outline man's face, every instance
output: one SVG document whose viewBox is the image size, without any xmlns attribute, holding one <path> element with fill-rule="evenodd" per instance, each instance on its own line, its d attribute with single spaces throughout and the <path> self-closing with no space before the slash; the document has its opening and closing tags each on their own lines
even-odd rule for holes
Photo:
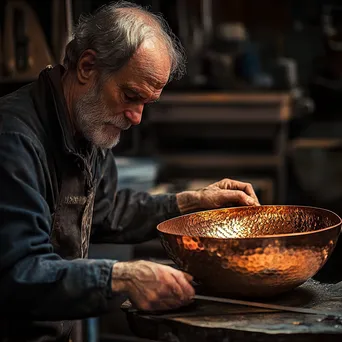
<svg viewBox="0 0 342 342">
<path fill-rule="evenodd" d="M 133 125 L 138 125 L 141 120 L 144 105 L 148 103 L 155 102 L 159 97 L 163 88 L 168 81 L 170 70 L 170 62 L 167 54 L 160 53 L 160 49 L 154 43 L 148 42 L 143 44 L 129 62 L 121 69 L 112 76 L 103 80 L 95 80 L 90 83 L 84 92 L 73 102 L 73 115 L 76 128 L 86 139 L 90 141 L 96 146 L 102 148 L 111 148 L 118 144 L 121 131 L 126 130 Z"/>
</svg>

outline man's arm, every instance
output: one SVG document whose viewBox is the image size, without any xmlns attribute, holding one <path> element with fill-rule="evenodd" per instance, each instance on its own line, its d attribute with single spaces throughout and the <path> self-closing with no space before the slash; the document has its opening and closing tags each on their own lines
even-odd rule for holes
<svg viewBox="0 0 342 342">
<path fill-rule="evenodd" d="M 112 153 L 108 152 L 102 171 L 102 176 L 97 191 L 95 202 L 93 222 L 92 242 L 99 243 L 109 242 L 110 243 L 136 243 L 148 240 L 157 236 L 156 226 L 161 222 L 168 219 L 179 215 L 201 210 L 213 209 L 239 205 L 260 205 L 257 197 L 251 184 L 229 179 L 223 179 L 202 189 L 195 191 L 185 191 L 175 194 L 169 194 L 152 196 L 147 193 L 141 192 L 137 192 L 127 189 L 120 191 L 116 194 L 117 171 Z"/>
<path fill-rule="evenodd" d="M 69 261 L 61 259 L 54 251 L 50 242 L 51 224 L 51 214 L 45 198 L 47 189 L 45 185 L 47 181 L 41 160 L 40 149 L 30 139 L 23 135 L 15 133 L 7 134 L 0 134 L 0 316 L 42 320 L 54 320 L 75 319 L 98 315 L 106 311 L 111 297 L 111 277 L 114 261 L 104 260 L 78 260 Z"/>
<path fill-rule="evenodd" d="M 102 176 L 98 186 L 95 202 L 93 220 L 93 226 L 91 242 L 96 243 L 137 243 L 149 240 L 157 236 L 156 226 L 161 222 L 165 220 L 176 216 L 180 214 L 177 203 L 177 199 L 175 194 L 171 194 L 151 195 L 145 192 L 137 192 L 130 189 L 124 189 L 116 192 L 117 180 L 117 170 L 113 154 L 110 150 L 107 154 L 102 171 Z"/>
</svg>

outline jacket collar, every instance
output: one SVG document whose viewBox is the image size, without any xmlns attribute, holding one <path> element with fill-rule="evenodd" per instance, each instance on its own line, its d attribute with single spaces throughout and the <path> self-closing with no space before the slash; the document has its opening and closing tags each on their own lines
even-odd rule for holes
<svg viewBox="0 0 342 342">
<path fill-rule="evenodd" d="M 37 111 L 47 131 L 47 134 L 52 134 L 53 144 L 56 150 L 62 148 L 65 152 L 80 155 L 82 150 L 84 151 L 86 146 L 89 151 L 94 150 L 94 147 L 89 143 L 82 143 L 75 138 L 69 114 L 62 87 L 62 77 L 65 71 L 64 67 L 61 64 L 54 67 L 49 66 L 41 72 L 38 79 L 33 85 L 32 92 Z"/>
<path fill-rule="evenodd" d="M 43 71 L 42 71 L 41 75 L 45 84 L 47 85 L 47 88 L 50 93 L 50 100 L 52 101 L 51 105 L 55 108 L 55 112 L 59 125 L 62 136 L 63 143 L 65 148 L 67 152 L 77 153 L 78 147 L 74 137 L 70 117 L 64 95 L 62 87 L 62 77 L 65 71 L 64 66 L 58 65 L 53 68 L 49 67 Z"/>
</svg>

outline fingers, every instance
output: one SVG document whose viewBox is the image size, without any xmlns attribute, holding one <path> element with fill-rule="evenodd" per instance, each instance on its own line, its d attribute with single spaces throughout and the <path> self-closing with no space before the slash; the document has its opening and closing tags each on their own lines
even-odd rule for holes
<svg viewBox="0 0 342 342">
<path fill-rule="evenodd" d="M 182 286 L 177 280 L 175 275 L 171 273 L 165 277 L 165 281 L 164 285 L 166 285 L 166 290 L 164 295 L 167 297 L 170 297 L 176 300 L 182 301 L 186 299 L 185 291 L 184 290 Z"/>
<path fill-rule="evenodd" d="M 161 286 L 165 285 L 166 293 L 160 293 L 160 302 L 155 303 L 154 308 L 156 310 L 162 310 L 167 309 L 178 308 L 187 304 L 191 301 L 195 294 L 195 291 L 189 282 L 192 280 L 192 276 L 176 269 L 170 268 L 168 273 L 165 277 L 165 283 Z"/>
<path fill-rule="evenodd" d="M 195 290 L 194 289 L 190 283 L 191 280 L 192 282 L 192 276 L 191 276 L 188 274 L 182 272 L 178 272 L 174 274 L 173 275 L 173 276 L 175 280 L 179 285 L 182 290 L 182 300 L 186 301 L 187 302 L 191 300 L 195 294 Z"/>
<path fill-rule="evenodd" d="M 259 201 L 257 197 L 253 188 L 252 184 L 244 182 L 228 179 L 223 179 L 223 180 L 218 183 L 218 184 L 221 189 L 230 190 L 236 190 L 244 192 L 246 194 L 251 197 L 254 201 L 254 204 L 253 202 L 249 200 L 250 204 L 246 203 L 248 202 L 246 197 L 242 198 L 241 195 L 237 194 L 235 195 L 238 197 L 238 201 L 239 203 L 243 202 L 246 205 L 260 205 Z"/>
<path fill-rule="evenodd" d="M 249 183 L 238 182 L 236 183 L 241 183 L 240 185 L 242 190 L 248 195 L 254 199 L 257 205 L 259 205 L 259 201 L 256 195 L 252 185 Z"/>
<path fill-rule="evenodd" d="M 170 279 L 159 284 L 157 288 L 150 289 L 147 285 L 142 291 L 140 291 L 134 294 L 134 296 L 130 296 L 130 299 L 137 309 L 145 311 L 156 311 L 173 309 L 178 308 L 185 305 L 188 301 L 182 298 L 184 297 L 183 292 L 180 286 L 173 277 L 174 276 L 170 275 Z"/>
<path fill-rule="evenodd" d="M 179 308 L 186 305 L 190 303 L 194 295 L 194 291 L 192 287 L 185 278 L 184 274 L 170 274 L 170 278 L 166 277 L 166 282 L 160 285 L 160 290 L 151 291 L 147 294 L 143 300 L 139 299 L 136 305 L 138 309 L 146 311 L 157 311 L 175 309 Z"/>
<path fill-rule="evenodd" d="M 162 300 L 157 301 L 159 302 L 155 302 L 143 301 L 145 302 L 139 304 L 139 306 L 135 306 L 140 310 L 145 311 L 165 311 L 177 309 L 184 306 L 189 303 L 184 303 L 180 301 L 176 301 L 173 299 L 164 299 Z"/>
<path fill-rule="evenodd" d="M 133 281 L 134 286 L 131 288 L 130 297 L 131 301 L 135 304 L 138 309 L 146 311 L 151 311 L 175 309 L 190 303 L 195 293 L 193 288 L 190 283 L 192 279 L 191 275 L 185 273 L 168 266 L 155 264 L 150 262 L 141 262 L 140 270 L 144 264 L 147 271 L 139 275 L 139 281 Z"/>
<path fill-rule="evenodd" d="M 260 205 L 258 201 L 254 198 L 251 196 L 247 195 L 244 191 L 238 190 L 226 190 L 221 192 L 221 194 L 226 204 L 230 204 L 234 203 L 238 205 L 244 205 L 248 206 L 253 205 Z"/>
<path fill-rule="evenodd" d="M 193 278 L 190 274 L 183 272 L 183 273 L 185 277 L 188 281 L 189 283 L 194 280 L 193 279 Z"/>
</svg>

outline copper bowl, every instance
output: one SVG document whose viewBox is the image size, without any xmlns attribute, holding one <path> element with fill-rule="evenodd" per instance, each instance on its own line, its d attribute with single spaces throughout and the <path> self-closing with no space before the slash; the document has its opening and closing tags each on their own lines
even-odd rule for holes
<svg viewBox="0 0 342 342">
<path fill-rule="evenodd" d="M 202 284 L 207 291 L 216 295 L 235 297 L 267 297 L 277 295 L 290 290 L 302 284 L 317 273 L 325 263 L 333 251 L 339 236 L 341 228 L 341 218 L 333 212 L 319 208 L 299 206 L 275 206 L 263 206 L 243 207 L 203 211 L 174 218 L 159 224 L 157 228 L 161 237 L 162 244 L 171 259 L 183 270 L 193 275 L 195 280 Z"/>
</svg>

